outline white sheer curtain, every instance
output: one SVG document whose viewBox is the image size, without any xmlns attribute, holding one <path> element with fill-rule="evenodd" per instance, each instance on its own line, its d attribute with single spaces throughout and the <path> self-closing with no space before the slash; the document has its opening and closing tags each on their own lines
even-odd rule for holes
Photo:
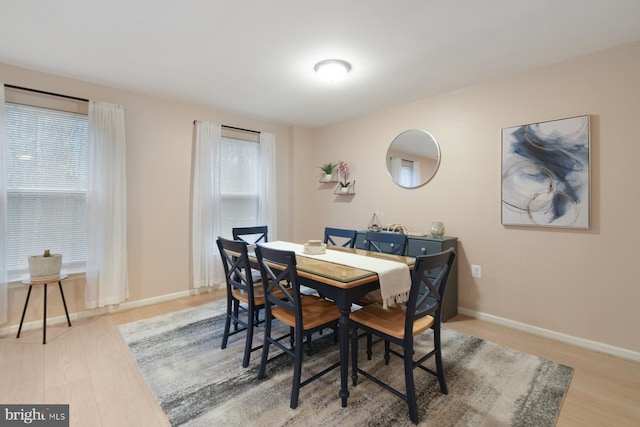
<svg viewBox="0 0 640 427">
<path fill-rule="evenodd" d="M 400 183 L 402 178 L 402 158 L 398 157 L 392 157 L 391 162 L 391 175 L 394 181 L 398 183 Z"/>
<path fill-rule="evenodd" d="M 421 178 L 421 166 L 419 161 L 413 161 L 412 166 L 412 185 L 416 186 L 420 185 L 422 181 Z"/>
<path fill-rule="evenodd" d="M 200 121 L 196 121 L 195 125 L 194 186 L 193 190 L 192 225 L 193 288 L 221 285 L 223 279 L 222 264 L 216 243 L 217 236 L 221 234 L 220 171 L 220 155 L 221 125 Z"/>
<path fill-rule="evenodd" d="M 7 209 L 6 184 L 5 149 L 5 116 L 4 112 L 5 106 L 4 89 L 4 85 L 0 82 L 0 324 L 7 322 L 8 312 L 8 293 L 6 264 L 7 232 L 7 219 L 6 215 Z"/>
<path fill-rule="evenodd" d="M 125 129 L 125 112 L 122 106 L 90 100 L 89 108 L 88 190 L 87 195 L 87 248 L 88 252 L 85 295 L 85 305 L 88 309 L 121 303 L 129 297 L 127 253 L 126 154 Z"/>
<path fill-rule="evenodd" d="M 263 131 L 260 135 L 260 180 L 259 203 L 259 212 L 258 210 L 259 223 L 268 226 L 269 240 L 277 240 L 277 231 L 276 227 L 277 221 L 276 174 L 275 170 L 276 158 L 276 154 L 275 135 Z"/>
</svg>

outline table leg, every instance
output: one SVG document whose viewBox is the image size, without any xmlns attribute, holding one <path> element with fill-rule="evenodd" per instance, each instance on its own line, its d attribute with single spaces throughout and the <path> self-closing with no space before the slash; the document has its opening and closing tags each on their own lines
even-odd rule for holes
<svg viewBox="0 0 640 427">
<path fill-rule="evenodd" d="M 30 285 L 29 288 L 22 315 L 21 320 L 16 338 L 20 337 L 21 330 L 25 316 L 32 289 L 32 285 Z"/>
<path fill-rule="evenodd" d="M 48 286 L 45 282 L 44 289 L 44 305 L 43 326 L 43 344 L 46 344 L 46 328 L 47 308 L 47 286 Z"/>
<path fill-rule="evenodd" d="M 71 327 L 71 324 L 67 307 L 66 302 L 63 291 L 61 283 L 61 281 L 58 281 L 59 288 L 63 303 L 67 320 L 68 322 L 68 326 Z"/>
<path fill-rule="evenodd" d="M 340 307 L 341 317 L 339 321 L 340 357 L 341 388 L 339 393 L 342 403 L 342 407 L 347 407 L 347 400 L 349 396 L 348 385 L 348 368 L 349 370 L 348 361 L 349 337 L 349 323 L 350 305 L 347 309 Z"/>
</svg>

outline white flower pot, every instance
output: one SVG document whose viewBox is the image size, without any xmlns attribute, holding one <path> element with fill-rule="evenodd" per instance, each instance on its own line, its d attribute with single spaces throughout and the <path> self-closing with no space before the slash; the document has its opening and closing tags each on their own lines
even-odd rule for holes
<svg viewBox="0 0 640 427">
<path fill-rule="evenodd" d="M 32 280 L 36 281 L 57 279 L 60 276 L 62 255 L 60 254 L 53 254 L 47 258 L 41 255 L 37 256 L 30 256 L 28 260 L 29 264 L 29 272 Z"/>
<path fill-rule="evenodd" d="M 349 187 L 341 187 L 341 192 L 343 193 L 347 193 L 349 191 Z"/>
<path fill-rule="evenodd" d="M 324 181 L 329 182 L 332 180 L 333 176 L 332 174 L 325 174 L 324 179 Z"/>
</svg>

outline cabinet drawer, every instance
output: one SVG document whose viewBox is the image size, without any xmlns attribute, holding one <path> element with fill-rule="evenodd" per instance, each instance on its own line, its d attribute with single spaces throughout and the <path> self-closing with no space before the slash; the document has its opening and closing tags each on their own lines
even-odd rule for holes
<svg viewBox="0 0 640 427">
<path fill-rule="evenodd" d="M 420 255 L 423 255 L 437 253 L 442 251 L 442 242 L 438 241 L 433 241 L 417 239 L 409 239 L 408 242 L 406 254 L 413 257 Z"/>
</svg>

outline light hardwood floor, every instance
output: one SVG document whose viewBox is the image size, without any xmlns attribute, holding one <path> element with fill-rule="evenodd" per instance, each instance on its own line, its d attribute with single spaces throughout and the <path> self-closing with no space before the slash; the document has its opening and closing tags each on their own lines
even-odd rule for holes
<svg viewBox="0 0 640 427">
<path fill-rule="evenodd" d="M 42 333 L 40 329 L 23 332 L 19 340 L 13 336 L 0 338 L 0 403 L 38 404 L 70 403 L 71 425 L 84 427 L 167 426 L 168 422 L 145 383 L 117 329 L 117 325 L 205 303 L 225 296 L 220 290 L 212 293 L 189 297 L 165 303 L 73 322 L 71 329 L 64 324 L 47 327 L 47 345 L 41 345 Z M 559 417 L 558 426 L 640 426 L 640 364 L 561 343 L 463 316 L 458 316 L 445 323 L 446 327 L 574 367 L 574 375 Z"/>
</svg>

